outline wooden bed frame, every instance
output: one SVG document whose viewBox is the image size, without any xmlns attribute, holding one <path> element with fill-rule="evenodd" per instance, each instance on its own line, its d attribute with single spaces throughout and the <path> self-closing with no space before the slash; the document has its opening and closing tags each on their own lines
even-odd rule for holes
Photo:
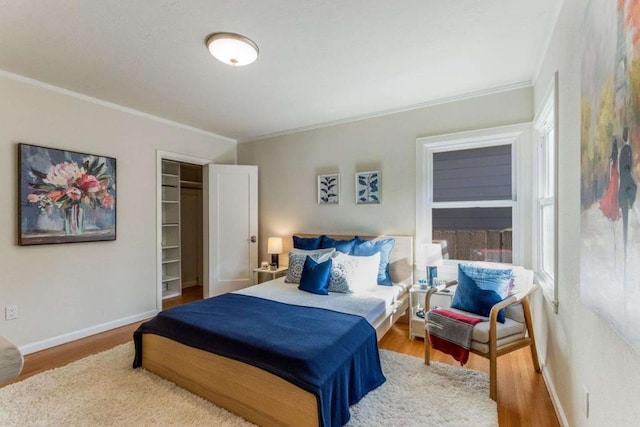
<svg viewBox="0 0 640 427">
<path fill-rule="evenodd" d="M 142 334 L 142 367 L 260 426 L 318 426 L 319 422 L 316 396 L 275 375 L 248 364 L 184 345 L 170 339 L 151 334 Z M 395 238 L 395 243 L 390 255 L 390 273 L 394 283 L 400 283 L 410 286 L 413 282 L 413 239 L 409 236 L 387 236 Z M 408 291 L 399 298 L 393 311 L 374 325 L 378 341 L 406 311 L 408 307 Z M 331 235 L 335 239 L 349 239 L 353 236 Z M 296 234 L 304 237 L 317 236 L 306 234 Z M 365 241 L 375 237 L 360 237 Z"/>
</svg>

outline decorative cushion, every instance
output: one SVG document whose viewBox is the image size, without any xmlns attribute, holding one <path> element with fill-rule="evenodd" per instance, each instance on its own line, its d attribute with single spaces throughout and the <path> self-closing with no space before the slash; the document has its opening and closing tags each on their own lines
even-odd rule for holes
<svg viewBox="0 0 640 427">
<path fill-rule="evenodd" d="M 498 269 L 481 267 L 469 264 L 458 264 L 458 285 L 452 302 L 451 307 L 454 308 L 488 317 L 490 313 L 492 306 L 501 301 L 507 296 L 508 287 L 512 274 L 512 270 L 502 268 Z M 505 317 L 504 310 L 500 310 L 497 319 L 500 323 L 505 323 Z"/>
<path fill-rule="evenodd" d="M 352 254 L 358 256 L 369 256 L 380 252 L 380 263 L 379 265 L 377 283 L 380 285 L 392 286 L 392 283 L 389 271 L 389 255 L 396 239 L 390 238 L 373 241 L 365 241 L 356 237 L 357 241 L 354 247 Z"/>
<path fill-rule="evenodd" d="M 349 240 L 336 240 L 325 235 L 321 236 L 321 240 L 319 248 L 335 248 L 336 250 L 345 254 L 351 254 L 352 251 L 358 239 L 354 237 L 353 239 Z"/>
<path fill-rule="evenodd" d="M 289 255 L 289 264 L 286 277 L 284 282 L 291 283 L 300 283 L 300 279 L 306 258 L 309 256 L 317 262 L 323 262 L 331 258 L 331 256 L 335 251 L 335 249 L 331 248 L 330 249 L 306 250 L 296 249 L 292 249 Z"/>
<path fill-rule="evenodd" d="M 509 284 L 507 294 L 509 296 L 527 290 L 532 285 L 534 276 L 532 271 L 524 268 L 525 267 L 508 264 L 493 262 L 480 261 L 469 263 L 469 264 L 485 268 L 512 270 L 512 278 Z"/>
<path fill-rule="evenodd" d="M 323 236 L 316 237 L 312 238 L 305 238 L 293 235 L 293 246 L 295 249 L 312 250 L 316 250 L 320 248 L 320 243 Z"/>
<path fill-rule="evenodd" d="M 298 289 L 320 295 L 328 295 L 329 278 L 332 270 L 332 260 L 330 259 L 320 263 L 316 263 L 311 256 L 307 256 L 303 268 Z"/>
<path fill-rule="evenodd" d="M 329 291 L 343 293 L 359 293 L 374 289 L 377 284 L 377 278 L 380 254 L 376 253 L 370 256 L 352 256 L 337 252 L 333 255 L 333 266 L 329 283 Z"/>
</svg>

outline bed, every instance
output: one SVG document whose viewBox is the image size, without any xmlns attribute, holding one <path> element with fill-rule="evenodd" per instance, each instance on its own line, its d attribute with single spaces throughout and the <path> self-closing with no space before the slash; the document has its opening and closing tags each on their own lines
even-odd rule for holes
<svg viewBox="0 0 640 427">
<path fill-rule="evenodd" d="M 395 286 L 380 286 L 382 293 L 350 295 L 330 293 L 326 298 L 306 294 L 281 278 L 218 297 L 179 307 L 182 315 L 196 319 L 195 323 L 224 323 L 225 332 L 217 332 L 212 349 L 192 339 L 205 332 L 197 330 L 187 333 L 181 324 L 175 325 L 167 320 L 169 310 L 160 314 L 150 322 L 153 327 L 142 325 L 137 334 L 136 364 L 259 425 L 268 426 L 299 426 L 342 425 L 348 417 L 348 406 L 382 383 L 372 359 L 378 357 L 376 343 L 406 311 L 408 306 L 408 288 L 412 283 L 413 260 L 412 255 L 413 238 L 405 236 L 391 236 L 396 240 L 389 257 L 389 270 Z M 308 365 L 321 365 L 337 353 L 328 346 L 338 342 L 340 364 L 348 370 L 332 376 L 338 378 L 334 390 L 348 390 L 340 393 L 315 390 L 315 374 L 305 371 L 306 365 L 289 369 L 297 358 L 288 359 L 288 352 L 306 351 L 315 357 Z M 237 335 L 257 346 L 227 353 L 226 341 Z M 282 333 L 272 338 L 266 338 L 270 331 L 259 329 L 263 324 Z M 342 325 L 337 333 L 324 327 L 327 323 Z M 300 345 L 280 344 L 284 336 Z M 204 317 L 206 313 L 219 312 L 220 319 Z M 299 377 L 289 376 L 289 370 L 301 373 Z M 280 318 L 305 320 L 282 322 Z M 309 325 L 309 331 L 297 325 Z M 330 236 L 336 240 L 347 236 Z M 374 336 L 359 339 L 367 333 Z M 221 312 L 227 307 L 230 313 Z"/>
</svg>

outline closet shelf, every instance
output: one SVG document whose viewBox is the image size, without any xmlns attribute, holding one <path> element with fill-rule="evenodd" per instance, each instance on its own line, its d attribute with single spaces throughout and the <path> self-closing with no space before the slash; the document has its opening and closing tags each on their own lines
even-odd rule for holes
<svg viewBox="0 0 640 427">
<path fill-rule="evenodd" d="M 181 171 L 179 162 L 162 159 L 161 196 L 162 215 L 161 224 L 161 248 L 163 249 L 161 265 L 162 299 L 180 296 L 182 291 L 180 242 L 181 237 L 180 182 Z M 163 250 L 166 249 L 175 249 L 169 252 Z"/>
<path fill-rule="evenodd" d="M 186 188 L 202 189 L 202 184 L 201 182 L 185 180 L 180 180 L 180 186 Z"/>
<path fill-rule="evenodd" d="M 181 293 L 177 291 L 169 290 L 164 290 L 163 293 L 162 298 L 165 299 L 176 297 L 181 295 Z"/>
</svg>

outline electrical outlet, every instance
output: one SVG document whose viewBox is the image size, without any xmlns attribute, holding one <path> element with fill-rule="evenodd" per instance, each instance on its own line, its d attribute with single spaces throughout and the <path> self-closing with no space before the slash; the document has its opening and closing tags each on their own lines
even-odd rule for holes
<svg viewBox="0 0 640 427">
<path fill-rule="evenodd" d="M 589 393 L 587 388 L 583 384 L 583 403 L 585 416 L 588 420 L 589 416 Z"/>
<path fill-rule="evenodd" d="M 5 306 L 5 319 L 8 320 L 13 320 L 18 318 L 18 306 L 16 305 Z"/>
</svg>

